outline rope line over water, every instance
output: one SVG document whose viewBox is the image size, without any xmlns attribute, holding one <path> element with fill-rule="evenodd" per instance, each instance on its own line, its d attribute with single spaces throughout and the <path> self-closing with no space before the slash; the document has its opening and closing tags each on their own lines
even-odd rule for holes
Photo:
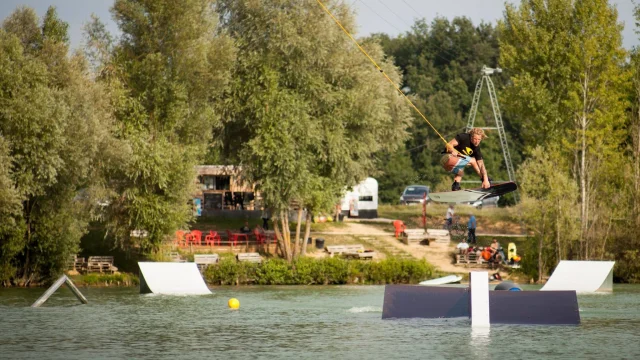
<svg viewBox="0 0 640 360">
<path fill-rule="evenodd" d="M 410 105 L 427 123 L 446 145 L 448 143 L 447 141 L 429 121 L 426 117 L 414 104 L 409 98 L 394 82 L 375 61 L 362 47 L 349 32 L 331 12 L 324 4 L 321 0 L 316 0 L 323 9 L 334 21 L 342 30 L 355 44 L 358 48 L 371 62 L 386 79 L 391 83 L 398 93 L 402 95 L 404 98 Z"/>
</svg>

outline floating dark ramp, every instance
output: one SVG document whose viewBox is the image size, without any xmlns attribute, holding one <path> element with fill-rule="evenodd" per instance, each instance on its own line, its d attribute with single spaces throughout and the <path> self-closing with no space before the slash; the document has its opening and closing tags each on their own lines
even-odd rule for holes
<svg viewBox="0 0 640 360">
<path fill-rule="evenodd" d="M 469 288 L 442 287 L 434 286 L 392 285 L 387 285 L 385 289 L 382 319 L 395 318 L 440 318 L 469 317 L 470 313 L 469 309 L 470 295 Z"/>
<path fill-rule="evenodd" d="M 489 291 L 489 314 L 490 324 L 580 325 L 580 320 L 576 291 Z M 385 290 L 382 319 L 401 318 L 438 318 L 471 317 L 471 292 L 470 288 L 400 285 L 386 285 Z"/>
<path fill-rule="evenodd" d="M 524 324 L 547 325 L 580 325 L 580 318 L 576 291 L 490 291 L 489 295 L 490 317 L 491 324 Z"/>
</svg>

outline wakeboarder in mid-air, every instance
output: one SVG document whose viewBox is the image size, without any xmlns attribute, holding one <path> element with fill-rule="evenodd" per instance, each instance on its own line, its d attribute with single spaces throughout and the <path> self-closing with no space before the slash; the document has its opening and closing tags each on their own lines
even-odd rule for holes
<svg viewBox="0 0 640 360">
<path fill-rule="evenodd" d="M 460 133 L 453 139 L 447 143 L 445 153 L 441 159 L 441 163 L 445 170 L 454 174 L 454 181 L 451 188 L 453 192 L 461 189 L 460 182 L 464 173 L 464 167 L 471 165 L 481 178 L 483 189 L 487 189 L 491 186 L 489 177 L 485 168 L 482 155 L 480 148 L 481 141 L 487 137 L 482 128 L 474 128 L 465 133 Z"/>
</svg>

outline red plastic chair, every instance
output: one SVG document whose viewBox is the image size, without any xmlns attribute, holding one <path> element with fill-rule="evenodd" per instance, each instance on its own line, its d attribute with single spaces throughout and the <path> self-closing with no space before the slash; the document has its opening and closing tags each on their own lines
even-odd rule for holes
<svg viewBox="0 0 640 360">
<path fill-rule="evenodd" d="M 406 228 L 405 224 L 400 220 L 396 220 L 392 222 L 395 229 L 395 237 L 398 238 Z"/>
<path fill-rule="evenodd" d="M 229 246 L 233 246 L 237 245 L 238 238 L 237 234 L 233 234 L 230 230 L 226 230 L 229 242 Z"/>
<path fill-rule="evenodd" d="M 208 245 L 215 245 L 216 240 L 217 241 L 219 246 L 221 243 L 221 238 L 219 234 L 216 231 L 210 230 L 209 234 L 205 236 L 205 244 Z"/>
<path fill-rule="evenodd" d="M 194 243 L 194 245 L 202 245 L 202 232 L 198 230 L 194 230 L 187 234 L 186 239 L 187 244 L 192 243 Z"/>
<path fill-rule="evenodd" d="M 233 233 L 229 230 L 226 230 L 229 240 L 229 242 L 230 246 L 232 241 L 233 243 L 233 245 L 236 246 L 239 239 L 239 238 L 243 237 L 246 241 L 246 242 L 248 246 L 248 236 L 247 234 L 239 233 Z"/>
</svg>

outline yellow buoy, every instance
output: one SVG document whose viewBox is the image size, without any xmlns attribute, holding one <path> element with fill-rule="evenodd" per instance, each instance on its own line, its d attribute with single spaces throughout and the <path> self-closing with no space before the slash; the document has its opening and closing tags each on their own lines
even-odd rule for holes
<svg viewBox="0 0 640 360">
<path fill-rule="evenodd" d="M 229 308 L 234 309 L 238 309 L 240 305 L 239 300 L 235 298 L 231 298 L 230 300 L 229 298 L 228 304 Z"/>
</svg>

